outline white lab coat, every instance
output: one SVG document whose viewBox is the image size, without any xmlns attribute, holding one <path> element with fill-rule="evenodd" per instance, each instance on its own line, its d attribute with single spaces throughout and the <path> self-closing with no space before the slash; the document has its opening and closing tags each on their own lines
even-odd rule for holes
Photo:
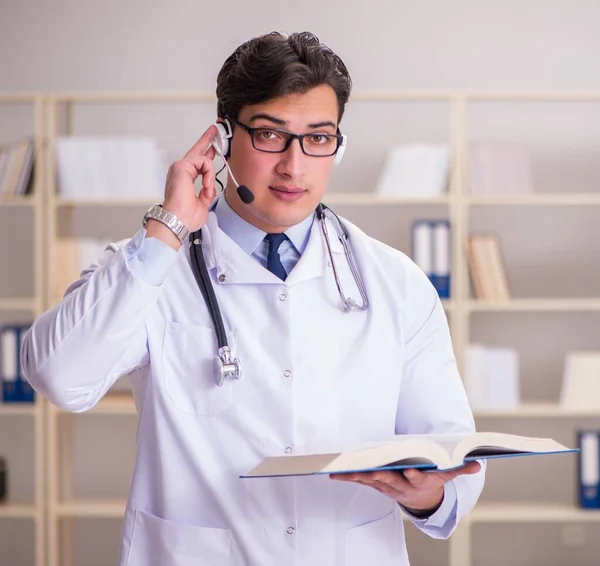
<svg viewBox="0 0 600 566">
<path fill-rule="evenodd" d="M 264 479 L 239 479 L 266 456 L 314 449 L 330 443 L 379 439 L 403 433 L 466 432 L 474 430 L 473 418 L 455 364 L 445 313 L 429 280 L 405 255 L 374 240 L 346 220 L 352 247 L 369 295 L 370 307 L 366 312 L 343 313 L 317 221 L 313 225 L 306 250 L 284 283 L 242 250 L 218 228 L 216 215 L 210 212 L 203 248 L 233 353 L 243 364 L 243 379 L 216 386 L 214 360 L 217 344 L 210 316 L 192 274 L 187 244 L 165 265 L 163 282 L 153 286 L 132 275 L 129 262 L 153 260 L 135 253 L 146 235 L 142 229 L 127 243 L 111 246 L 101 261 L 71 287 L 62 302 L 36 320 L 25 339 L 22 352 L 24 372 L 34 388 L 64 410 L 82 413 L 95 405 L 119 377 L 130 372 L 139 418 L 136 461 L 124 521 L 119 566 L 305 566 L 363 566 L 367 563 L 389 566 L 408 565 L 400 505 L 376 490 L 355 484 L 333 481 L 326 476 Z M 444 504 L 428 520 L 409 519 L 433 538 L 447 538 L 478 500 L 484 480 L 484 470 L 474 476 L 463 476 L 446 485 Z M 346 293 L 359 300 L 338 239 L 330 238 Z"/>
</svg>

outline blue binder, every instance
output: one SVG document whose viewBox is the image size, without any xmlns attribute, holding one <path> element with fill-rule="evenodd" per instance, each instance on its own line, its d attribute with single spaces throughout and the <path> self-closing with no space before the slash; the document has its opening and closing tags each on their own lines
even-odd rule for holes
<svg viewBox="0 0 600 566">
<path fill-rule="evenodd" d="M 5 351 L 0 352 L 1 357 L 11 356 L 16 365 L 10 368 L 11 375 L 6 375 L 6 371 L 0 371 L 0 379 L 2 383 L 2 403 L 35 403 L 35 393 L 33 389 L 23 376 L 21 366 L 21 357 L 20 353 L 23 336 L 31 325 L 6 325 L 0 328 L 0 336 L 2 336 L 2 345 L 12 342 L 12 347 L 16 348 L 12 353 Z M 4 341 L 4 333 L 12 333 L 11 340 Z M 2 368 L 6 368 L 6 359 L 2 359 Z"/>
<path fill-rule="evenodd" d="M 578 459 L 578 488 L 579 506 L 584 509 L 600 509 L 600 431 L 596 430 L 582 430 L 578 432 L 578 442 L 580 449 Z"/>
<path fill-rule="evenodd" d="M 449 299 L 451 294 L 451 276 L 450 271 L 451 260 L 450 227 L 449 220 L 419 220 L 413 223 L 412 232 L 412 258 L 428 277 L 441 299 Z"/>
</svg>

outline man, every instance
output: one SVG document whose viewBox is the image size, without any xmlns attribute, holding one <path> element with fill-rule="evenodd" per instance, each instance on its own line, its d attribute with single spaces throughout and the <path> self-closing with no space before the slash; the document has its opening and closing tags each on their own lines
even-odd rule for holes
<svg viewBox="0 0 600 566">
<path fill-rule="evenodd" d="M 447 322 L 439 298 L 424 274 L 405 255 L 371 238 L 342 218 L 370 303 L 366 310 L 343 311 L 330 260 L 315 214 L 343 140 L 339 126 L 352 85 L 346 68 L 336 55 L 308 32 L 287 37 L 274 33 L 245 42 L 227 59 L 217 79 L 218 121 L 232 128 L 225 155 L 231 171 L 225 191 L 216 197 L 214 167 L 216 126 L 211 126 L 183 158 L 170 167 L 161 211 L 147 215 L 145 225 L 126 244 L 110 246 L 103 258 L 70 287 L 61 302 L 36 320 L 23 345 L 23 369 L 34 388 L 64 410 L 79 412 L 92 408 L 120 376 L 129 374 L 139 413 L 138 449 L 122 534 L 119 566 L 319 565 L 408 564 L 401 513 L 432 538 L 447 538 L 475 504 L 482 489 L 484 471 L 477 461 L 452 472 L 389 471 L 346 476 L 240 479 L 266 456 L 313 451 L 324 445 L 390 438 L 399 434 L 472 432 L 473 420 L 456 367 Z M 217 384 L 214 360 L 218 346 L 211 314 L 194 278 L 191 255 L 195 245 L 201 246 L 233 356 L 242 362 L 243 376 Z M 346 295 L 358 298 L 358 290 L 330 218 L 328 222 L 333 259 Z M 167 223 L 201 233 L 201 243 L 191 244 Z M 248 187 L 254 200 L 240 198 L 236 183 Z M 202 188 L 197 197 L 193 181 L 202 176 Z"/>
</svg>

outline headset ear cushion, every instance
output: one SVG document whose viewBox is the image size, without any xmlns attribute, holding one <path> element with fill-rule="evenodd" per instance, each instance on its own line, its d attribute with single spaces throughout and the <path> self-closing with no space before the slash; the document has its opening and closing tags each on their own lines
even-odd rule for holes
<svg viewBox="0 0 600 566">
<path fill-rule="evenodd" d="M 217 133 L 215 136 L 214 140 L 213 140 L 218 149 L 218 153 L 224 156 L 227 156 L 229 149 L 229 136 L 227 131 L 225 127 L 221 122 L 216 123 Z"/>
<path fill-rule="evenodd" d="M 342 141 L 335 155 L 334 160 L 334 165 L 336 165 L 340 163 L 344 154 L 347 143 L 347 137 L 348 136 L 344 135 L 342 137 Z"/>
</svg>

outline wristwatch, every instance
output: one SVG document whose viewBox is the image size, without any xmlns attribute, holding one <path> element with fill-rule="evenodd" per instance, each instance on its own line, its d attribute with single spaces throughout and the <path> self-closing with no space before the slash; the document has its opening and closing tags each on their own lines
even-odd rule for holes
<svg viewBox="0 0 600 566">
<path fill-rule="evenodd" d="M 161 204 L 155 204 L 145 213 L 143 220 L 143 226 L 146 227 L 148 220 L 153 219 L 165 224 L 177 237 L 182 244 L 185 241 L 189 235 L 189 231 L 183 223 L 178 217 L 164 209 Z"/>
</svg>

